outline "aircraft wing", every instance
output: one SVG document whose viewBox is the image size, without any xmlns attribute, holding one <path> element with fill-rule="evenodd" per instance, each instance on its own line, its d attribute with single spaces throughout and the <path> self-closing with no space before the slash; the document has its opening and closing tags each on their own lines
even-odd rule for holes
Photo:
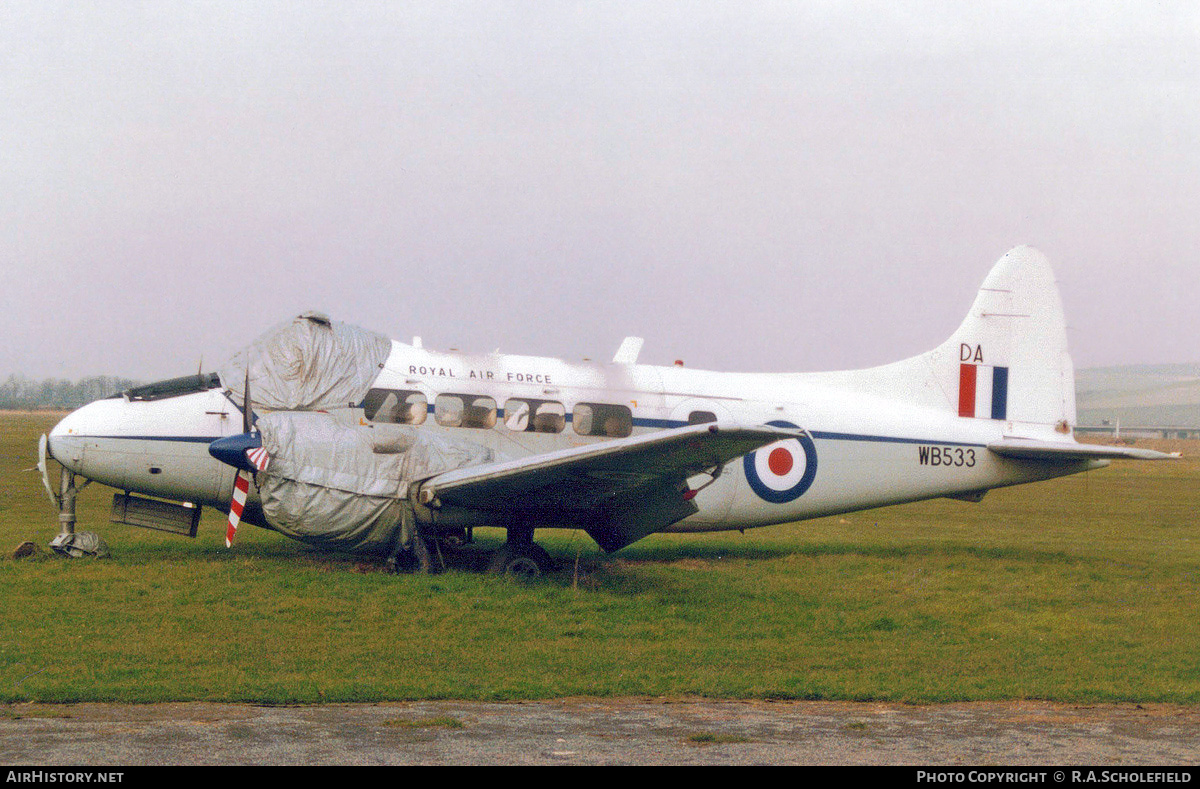
<svg viewBox="0 0 1200 789">
<path fill-rule="evenodd" d="M 803 431 L 766 426 L 752 427 L 710 423 L 680 427 L 541 454 L 512 461 L 495 462 L 442 473 L 422 483 L 418 497 L 423 504 L 502 512 L 506 518 L 523 517 L 542 522 L 583 528 L 607 551 L 614 551 L 697 511 L 688 493 L 687 478 L 711 470 L 770 443 L 802 435 Z"/>
<path fill-rule="evenodd" d="M 1086 460 L 1135 459 L 1144 460 L 1158 460 L 1180 458 L 1179 453 L 1165 453 L 1152 450 L 1102 445 L 1082 444 L 1067 441 L 1061 442 L 1052 442 L 1009 438 L 1002 441 L 988 444 L 988 449 L 1001 456 L 1028 460 L 1038 460 L 1050 462 L 1069 462 Z"/>
</svg>

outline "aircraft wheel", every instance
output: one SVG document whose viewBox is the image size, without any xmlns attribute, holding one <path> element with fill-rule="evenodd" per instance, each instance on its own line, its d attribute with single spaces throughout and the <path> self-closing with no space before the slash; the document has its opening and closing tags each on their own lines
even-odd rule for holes
<svg viewBox="0 0 1200 789">
<path fill-rule="evenodd" d="M 521 545 L 506 542 L 493 557 L 487 570 L 491 573 L 532 580 L 540 577 L 553 569 L 554 563 L 548 553 L 537 544 Z"/>
</svg>

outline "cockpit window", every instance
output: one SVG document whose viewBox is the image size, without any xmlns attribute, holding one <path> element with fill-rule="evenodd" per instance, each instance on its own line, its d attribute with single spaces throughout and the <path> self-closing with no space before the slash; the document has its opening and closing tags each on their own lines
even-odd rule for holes
<svg viewBox="0 0 1200 789">
<path fill-rule="evenodd" d="M 165 399 L 209 390 L 221 387 L 221 381 L 217 372 L 206 374 L 199 374 L 170 379 L 131 388 L 120 394 L 111 396 L 116 397 L 124 396 L 130 400 L 149 401 Z"/>
<path fill-rule="evenodd" d="M 629 408 L 621 405 L 590 403 L 578 403 L 573 410 L 572 419 L 575 432 L 580 435 L 591 436 L 604 436 L 613 438 L 630 436 L 632 432 L 632 414 Z"/>
<path fill-rule="evenodd" d="M 369 421 L 389 423 L 419 425 L 425 421 L 428 410 L 426 396 L 418 391 L 372 388 L 363 400 L 364 415 Z"/>
</svg>

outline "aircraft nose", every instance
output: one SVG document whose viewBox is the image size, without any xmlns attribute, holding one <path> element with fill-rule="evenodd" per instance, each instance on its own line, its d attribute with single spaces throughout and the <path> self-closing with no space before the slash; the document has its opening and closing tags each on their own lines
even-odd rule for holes
<svg viewBox="0 0 1200 789">
<path fill-rule="evenodd" d="M 99 401 L 84 406 L 70 413 L 56 424 L 48 434 L 47 441 L 49 455 L 63 466 L 76 473 L 82 473 L 82 461 L 85 436 L 102 434 L 104 425 L 101 413 L 104 409 Z"/>
</svg>

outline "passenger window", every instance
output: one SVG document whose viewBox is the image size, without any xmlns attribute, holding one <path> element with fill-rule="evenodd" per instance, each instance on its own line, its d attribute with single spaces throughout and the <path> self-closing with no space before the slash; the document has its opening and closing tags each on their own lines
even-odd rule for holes
<svg viewBox="0 0 1200 789">
<path fill-rule="evenodd" d="M 413 391 L 382 389 L 370 389 L 363 401 L 364 415 L 368 420 L 375 422 L 420 425 L 425 421 L 427 413 L 427 400 L 421 392 Z"/>
<path fill-rule="evenodd" d="M 492 428 L 496 421 L 497 408 L 495 400 L 489 397 L 460 394 L 441 394 L 435 400 L 435 419 L 437 423 L 444 426 L 478 428 Z"/>
<path fill-rule="evenodd" d="M 561 433 L 565 427 L 565 407 L 560 402 L 514 398 L 507 401 L 504 407 L 504 424 L 509 430 L 519 432 Z"/>
<path fill-rule="evenodd" d="M 690 413 L 687 421 L 689 425 L 708 423 L 718 421 L 715 413 L 707 411 L 694 411 Z"/>
<path fill-rule="evenodd" d="M 573 426 L 576 433 L 587 436 L 603 436 L 615 438 L 629 436 L 632 432 L 632 414 L 629 408 L 621 405 L 589 403 L 578 403 L 573 410 Z"/>
</svg>

